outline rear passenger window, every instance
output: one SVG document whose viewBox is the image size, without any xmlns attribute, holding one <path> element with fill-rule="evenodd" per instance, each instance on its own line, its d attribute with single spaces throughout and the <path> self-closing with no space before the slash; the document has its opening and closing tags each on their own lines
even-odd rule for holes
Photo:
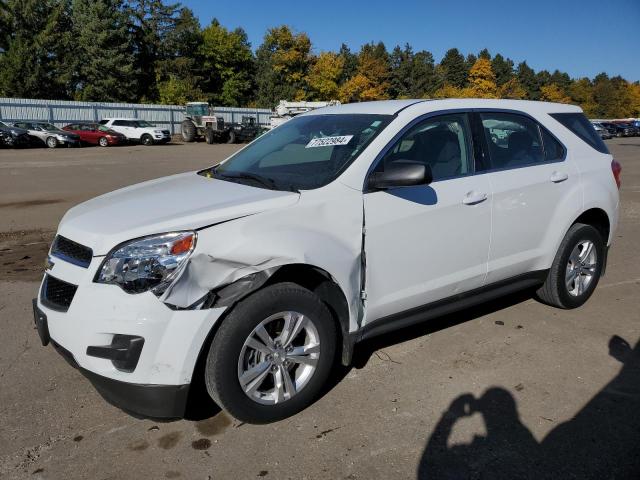
<svg viewBox="0 0 640 480">
<path fill-rule="evenodd" d="M 521 115 L 508 113 L 480 113 L 482 125 L 489 149 L 491 169 L 515 168 L 540 163 L 545 161 L 544 153 L 540 136 L 540 131 L 537 123 L 527 117 Z"/>
<path fill-rule="evenodd" d="M 113 123 L 114 126 L 128 126 L 128 124 L 129 122 L 122 120 L 115 120 Z"/>
<path fill-rule="evenodd" d="M 609 150 L 591 124 L 582 113 L 557 113 L 549 115 L 552 117 L 593 148 L 598 151 L 605 154 L 610 154 Z"/>
<path fill-rule="evenodd" d="M 466 175 L 471 173 L 472 158 L 470 145 L 468 119 L 466 114 L 452 114 L 428 118 L 410 128 L 386 154 L 376 168 L 377 171 L 382 171 L 392 163 L 422 163 L 428 165 L 431 169 L 434 181 Z"/>
<path fill-rule="evenodd" d="M 565 154 L 565 150 L 562 144 L 555 139 L 549 132 L 542 128 L 542 133 L 544 149 L 545 159 L 547 161 L 556 161 L 564 159 Z"/>
</svg>

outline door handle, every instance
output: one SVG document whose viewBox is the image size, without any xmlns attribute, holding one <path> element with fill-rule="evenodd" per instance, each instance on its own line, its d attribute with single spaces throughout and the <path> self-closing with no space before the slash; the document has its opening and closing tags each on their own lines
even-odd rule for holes
<svg viewBox="0 0 640 480">
<path fill-rule="evenodd" d="M 568 179 L 568 174 L 565 172 L 554 171 L 551 176 L 550 178 L 551 182 L 555 183 L 559 183 L 564 181 Z"/>
<path fill-rule="evenodd" d="M 469 191 L 463 199 L 463 204 L 468 205 L 473 205 L 478 204 L 488 199 L 487 193 L 482 192 Z"/>
</svg>

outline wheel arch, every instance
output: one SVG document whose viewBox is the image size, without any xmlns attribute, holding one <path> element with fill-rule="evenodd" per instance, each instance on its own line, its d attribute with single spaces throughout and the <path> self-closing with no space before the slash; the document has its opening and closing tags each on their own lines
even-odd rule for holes
<svg viewBox="0 0 640 480">
<path fill-rule="evenodd" d="M 570 227 L 577 223 L 581 223 L 593 226 L 602 236 L 605 246 L 608 242 L 611 231 L 611 221 L 606 211 L 600 208 L 591 208 L 581 213 L 571 224 Z"/>
</svg>

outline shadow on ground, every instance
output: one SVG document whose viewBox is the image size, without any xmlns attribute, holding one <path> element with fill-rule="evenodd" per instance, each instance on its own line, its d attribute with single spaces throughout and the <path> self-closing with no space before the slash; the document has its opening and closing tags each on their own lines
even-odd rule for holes
<svg viewBox="0 0 640 480">
<path fill-rule="evenodd" d="M 468 393 L 455 399 L 443 414 L 427 443 L 418 468 L 418 479 L 519 479 L 523 478 L 550 479 L 640 479 L 640 340 L 633 349 L 622 337 L 614 336 L 609 341 L 609 354 L 623 364 L 619 374 L 595 396 L 586 405 L 576 416 L 555 428 L 539 443 L 519 418 L 515 398 L 506 390 L 499 387 L 491 387 L 479 399 Z M 448 439 L 456 422 L 460 419 L 477 413 L 483 416 L 487 433 L 486 437 L 478 436 L 470 444 L 447 446 Z"/>
</svg>

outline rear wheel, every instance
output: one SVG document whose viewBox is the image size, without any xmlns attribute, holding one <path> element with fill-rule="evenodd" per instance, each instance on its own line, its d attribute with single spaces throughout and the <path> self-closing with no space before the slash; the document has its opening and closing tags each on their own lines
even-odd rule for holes
<svg viewBox="0 0 640 480">
<path fill-rule="evenodd" d="M 559 248 L 545 283 L 537 292 L 538 298 L 544 303 L 560 308 L 569 309 L 578 307 L 584 304 L 595 290 L 602 272 L 604 261 L 604 240 L 599 232 L 591 225 L 576 223 L 569 229 Z"/>
<path fill-rule="evenodd" d="M 154 142 L 152 136 L 148 134 L 144 134 L 141 138 L 141 143 L 146 146 L 150 146 L 153 145 Z"/>
<path fill-rule="evenodd" d="M 215 138 L 213 130 L 210 128 L 208 128 L 205 133 L 205 139 L 207 144 L 211 144 L 215 143 Z"/>
<path fill-rule="evenodd" d="M 194 142 L 196 135 L 196 128 L 193 122 L 189 120 L 184 120 L 181 125 L 181 131 L 182 137 L 184 142 Z"/>
<path fill-rule="evenodd" d="M 300 411 L 312 403 L 320 391 L 328 376 L 334 360 L 336 344 L 336 331 L 334 322 L 328 309 L 313 292 L 291 283 L 281 283 L 264 288 L 239 303 L 224 321 L 216 335 L 209 350 L 205 372 L 205 380 L 208 392 L 215 401 L 232 415 L 240 420 L 252 423 L 268 423 L 288 417 Z"/>
<path fill-rule="evenodd" d="M 108 139 L 105 137 L 101 137 L 98 142 L 101 147 L 106 147 L 110 144 L 108 144 Z"/>
<path fill-rule="evenodd" d="M 46 143 L 47 147 L 52 148 L 56 148 L 58 145 L 57 139 L 54 137 L 51 136 L 46 139 Z"/>
</svg>

